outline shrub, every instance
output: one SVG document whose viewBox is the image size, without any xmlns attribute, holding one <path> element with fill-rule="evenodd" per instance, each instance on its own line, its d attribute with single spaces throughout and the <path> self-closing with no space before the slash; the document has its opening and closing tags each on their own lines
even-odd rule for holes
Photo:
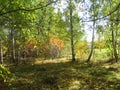
<svg viewBox="0 0 120 90">
<path fill-rule="evenodd" d="M 10 85 L 10 82 L 13 78 L 13 74 L 9 71 L 10 70 L 3 65 L 0 65 L 0 88 L 6 87 L 6 86 Z"/>
</svg>

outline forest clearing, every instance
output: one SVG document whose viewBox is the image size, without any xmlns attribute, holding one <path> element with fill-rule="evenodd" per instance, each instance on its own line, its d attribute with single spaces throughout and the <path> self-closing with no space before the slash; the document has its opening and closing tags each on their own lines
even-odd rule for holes
<svg viewBox="0 0 120 90">
<path fill-rule="evenodd" d="M 81 62 L 71 62 L 68 60 L 65 61 L 67 62 L 62 62 L 63 60 L 53 63 L 53 61 L 40 63 L 39 59 L 38 61 L 37 59 L 36 62 L 29 64 L 14 66 L 10 66 L 10 70 L 15 76 L 13 80 L 12 79 L 11 84 L 9 87 L 10 90 L 119 90 L 120 88 L 120 62 L 114 64 L 103 62 L 96 62 L 87 63 L 83 61 Z"/>
<path fill-rule="evenodd" d="M 120 90 L 120 0 L 4 0 L 0 0 L 0 90 Z"/>
</svg>

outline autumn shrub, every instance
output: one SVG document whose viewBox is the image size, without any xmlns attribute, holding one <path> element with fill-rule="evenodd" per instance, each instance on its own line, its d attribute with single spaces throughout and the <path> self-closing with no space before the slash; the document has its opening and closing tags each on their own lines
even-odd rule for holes
<svg viewBox="0 0 120 90">
<path fill-rule="evenodd" d="M 42 57 L 46 59 L 50 58 L 54 59 L 55 58 L 60 57 L 60 53 L 64 46 L 64 45 L 63 41 L 56 37 L 51 37 L 49 41 L 50 42 L 45 41 L 41 41 L 39 47 L 40 58 L 41 57 Z"/>
<path fill-rule="evenodd" d="M 40 53 L 40 57 L 46 58 L 44 59 L 50 58 L 51 54 L 50 56 L 50 46 L 44 42 L 41 42 L 40 45 L 39 50 L 40 48 L 39 53 Z"/>
<path fill-rule="evenodd" d="M 88 43 L 84 41 L 81 41 L 77 43 L 75 49 L 76 57 L 77 57 L 83 60 L 87 58 L 85 57 L 88 57 L 89 50 Z"/>
<path fill-rule="evenodd" d="M 50 39 L 50 50 L 51 56 L 53 59 L 61 56 L 60 55 L 60 54 L 64 46 L 64 42 L 60 39 L 54 36 L 53 35 Z"/>
</svg>

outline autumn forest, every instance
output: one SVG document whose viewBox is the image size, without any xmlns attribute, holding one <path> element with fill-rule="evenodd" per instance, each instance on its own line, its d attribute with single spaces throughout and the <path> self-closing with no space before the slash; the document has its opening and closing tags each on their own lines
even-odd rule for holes
<svg viewBox="0 0 120 90">
<path fill-rule="evenodd" d="M 0 0 L 0 90 L 120 90 L 120 0 L 4 0 Z"/>
</svg>

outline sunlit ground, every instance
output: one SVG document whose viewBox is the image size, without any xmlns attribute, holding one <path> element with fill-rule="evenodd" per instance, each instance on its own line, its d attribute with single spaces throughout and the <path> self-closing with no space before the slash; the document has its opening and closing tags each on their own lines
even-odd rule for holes
<svg viewBox="0 0 120 90">
<path fill-rule="evenodd" d="M 63 59 L 48 60 L 44 60 L 44 61 L 40 59 L 36 59 L 34 63 L 30 64 L 23 64 L 17 66 L 13 66 L 9 69 L 14 73 L 15 73 L 16 78 L 12 82 L 11 87 L 10 85 L 10 90 L 120 90 L 120 71 L 119 67 L 120 67 L 119 63 L 115 64 L 105 63 L 101 62 L 95 63 L 87 63 L 82 61 L 82 62 L 79 61 L 74 63 L 70 62 L 68 61 L 70 60 L 65 60 L 62 58 Z"/>
<path fill-rule="evenodd" d="M 70 60 L 71 59 L 62 58 L 58 58 L 56 59 L 45 59 L 47 60 L 41 59 L 36 59 L 34 63 L 37 64 L 41 64 L 52 63 L 56 63 L 65 62 L 69 62 Z"/>
</svg>

